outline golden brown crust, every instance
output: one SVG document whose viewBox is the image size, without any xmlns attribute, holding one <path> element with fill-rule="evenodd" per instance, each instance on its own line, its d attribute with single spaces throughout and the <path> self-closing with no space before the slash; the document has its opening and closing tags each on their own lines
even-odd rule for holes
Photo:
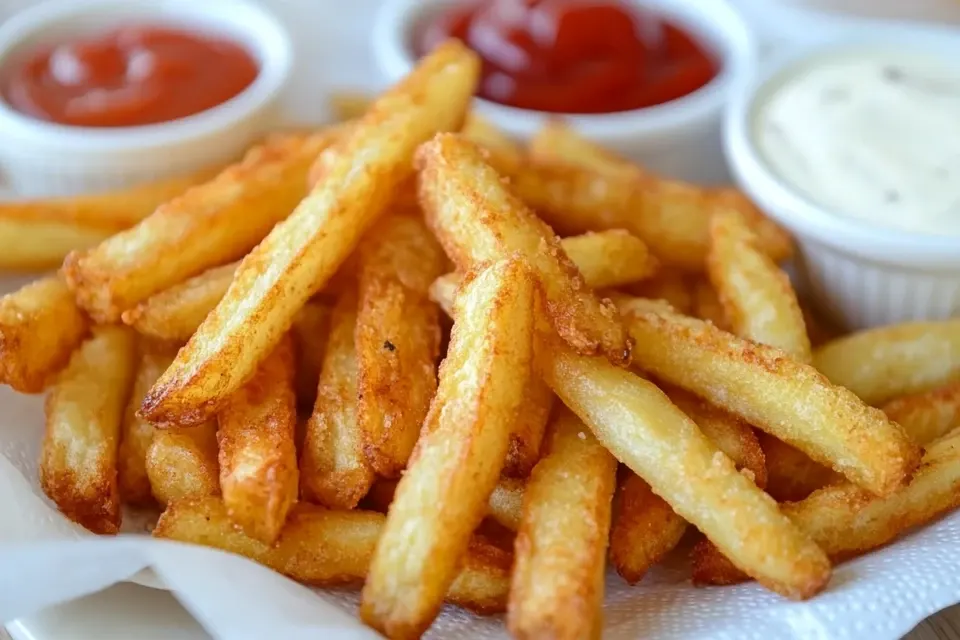
<svg viewBox="0 0 960 640">
<path fill-rule="evenodd" d="M 146 456 L 145 465 L 154 498 L 161 505 L 173 504 L 183 500 L 220 495 L 219 469 L 216 419 L 195 427 L 176 427 L 156 430 Z"/>
<path fill-rule="evenodd" d="M 927 392 L 900 397 L 883 405 L 882 409 L 890 419 L 898 423 L 915 442 L 921 445 L 925 445 L 943 436 L 955 428 L 960 427 L 960 382 L 954 382 Z"/>
</svg>

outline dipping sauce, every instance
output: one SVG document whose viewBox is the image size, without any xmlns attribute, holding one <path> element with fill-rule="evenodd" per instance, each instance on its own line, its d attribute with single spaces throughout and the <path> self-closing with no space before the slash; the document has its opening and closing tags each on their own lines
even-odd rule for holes
<svg viewBox="0 0 960 640">
<path fill-rule="evenodd" d="M 196 114 L 228 101 L 253 83 L 258 73 L 258 66 L 251 54 L 238 44 L 210 35 L 156 26 L 129 26 L 87 39 L 81 39 L 38 51 L 21 64 L 0 72 L 0 95 L 14 110 L 38 119 L 68 125 L 90 127 L 124 127 L 168 122 Z"/>
<path fill-rule="evenodd" d="M 936 235 L 960 235 L 960 68 L 951 60 L 893 49 L 861 51 L 818 60 L 789 75 L 755 108 L 753 139 L 766 161 L 779 177 L 808 199 L 835 213 L 890 228 Z"/>
<path fill-rule="evenodd" d="M 614 113 L 658 105 L 686 96 L 710 82 L 718 72 L 718 64 L 705 48 L 680 27 L 634 5 L 608 0 L 494 0 L 455 7 L 429 24 L 421 32 L 414 46 L 421 56 L 449 37 L 459 38 L 482 57 L 483 65 L 479 96 L 504 105 L 547 112 L 577 114 Z"/>
</svg>

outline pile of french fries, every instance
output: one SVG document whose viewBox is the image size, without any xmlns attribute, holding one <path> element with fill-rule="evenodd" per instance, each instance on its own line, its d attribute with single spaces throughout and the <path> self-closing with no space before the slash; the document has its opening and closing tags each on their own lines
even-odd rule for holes
<svg viewBox="0 0 960 640">
<path fill-rule="evenodd" d="M 842 336 L 801 303 L 778 264 L 791 255 L 791 239 L 736 192 L 668 181 L 599 148 L 553 122 L 523 149 L 468 111 L 480 64 L 470 51 L 453 41 L 429 54 L 407 78 L 373 101 L 346 99 L 343 123 L 313 132 L 275 136 L 220 172 L 110 194 L 0 206 L 0 265 L 9 268 L 63 267 L 0 300 L 0 381 L 24 393 L 48 392 L 40 480 L 44 491 L 65 515 L 97 534 L 120 532 L 123 506 L 164 508 L 153 535 L 234 551 L 309 585 L 363 584 L 360 617 L 390 638 L 417 638 L 427 630 L 446 601 L 486 615 L 506 611 L 506 625 L 517 638 L 586 638 L 600 635 L 607 560 L 628 583 L 635 583 L 688 537 L 694 537 L 692 579 L 702 586 L 753 580 L 789 598 L 807 599 L 827 587 L 833 563 L 880 546 L 960 505 L 960 320 L 904 325 Z"/>
</svg>

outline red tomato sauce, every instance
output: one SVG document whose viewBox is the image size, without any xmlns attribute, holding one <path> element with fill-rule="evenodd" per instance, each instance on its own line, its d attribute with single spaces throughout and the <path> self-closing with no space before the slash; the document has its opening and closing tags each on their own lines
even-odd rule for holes
<svg viewBox="0 0 960 640">
<path fill-rule="evenodd" d="M 21 63 L 0 72 L 0 95 L 15 110 L 38 119 L 67 125 L 90 127 L 127 127 L 172 121 L 202 112 L 230 100 L 252 84 L 259 72 L 258 64 L 247 50 L 235 43 L 213 36 L 157 26 L 129 26 L 87 39 L 81 39 L 38 51 Z"/>
<path fill-rule="evenodd" d="M 661 104 L 686 96 L 710 82 L 719 72 L 717 60 L 685 30 L 651 13 L 615 0 L 490 0 L 458 6 L 424 26 L 414 45 L 421 56 L 449 37 L 459 38 L 482 57 L 483 66 L 479 97 L 508 106 L 555 113 L 590 114 L 622 112 Z"/>
</svg>

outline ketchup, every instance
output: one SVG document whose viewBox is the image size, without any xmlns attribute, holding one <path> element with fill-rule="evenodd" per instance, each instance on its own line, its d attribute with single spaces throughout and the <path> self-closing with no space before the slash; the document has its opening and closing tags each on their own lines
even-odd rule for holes
<svg viewBox="0 0 960 640">
<path fill-rule="evenodd" d="M 88 39 L 82 39 L 39 51 L 20 65 L 5 70 L 0 76 L 0 94 L 13 109 L 38 119 L 68 125 L 90 127 L 122 127 L 153 124 L 175 120 L 207 110 L 231 99 L 250 85 L 258 75 L 258 65 L 249 52 L 235 43 L 207 35 L 157 26 L 130 26 Z"/>
<path fill-rule="evenodd" d="M 482 57 L 483 63 L 479 97 L 505 105 L 544 112 L 582 114 L 614 113 L 658 105 L 686 96 L 710 82 L 718 72 L 717 63 L 693 37 L 681 28 L 654 15 L 612 0 L 489 0 L 456 7 L 425 26 L 416 41 L 417 54 L 423 55 L 448 37 L 459 38 Z"/>
</svg>

